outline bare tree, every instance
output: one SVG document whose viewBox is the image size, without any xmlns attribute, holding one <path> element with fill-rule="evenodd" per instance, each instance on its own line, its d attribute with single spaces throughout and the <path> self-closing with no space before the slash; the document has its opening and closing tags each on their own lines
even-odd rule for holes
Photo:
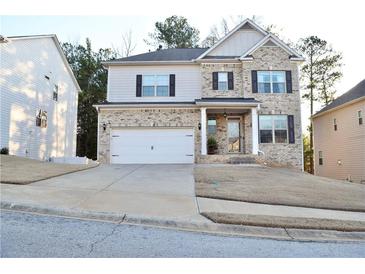
<svg viewBox="0 0 365 274">
<path fill-rule="evenodd" d="M 133 34 L 131 29 L 128 30 L 128 31 L 122 34 L 122 40 L 121 47 L 116 47 L 118 48 L 113 47 L 113 50 L 117 53 L 119 57 L 126 57 L 130 56 L 135 49 L 136 48 L 136 44 L 133 39 Z"/>
</svg>

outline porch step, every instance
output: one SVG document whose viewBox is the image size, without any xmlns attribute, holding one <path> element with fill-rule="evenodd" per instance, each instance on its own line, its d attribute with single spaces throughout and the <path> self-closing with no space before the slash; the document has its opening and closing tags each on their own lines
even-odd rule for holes
<svg viewBox="0 0 365 274">
<path fill-rule="evenodd" d="M 228 163 L 231 164 L 255 164 L 257 163 L 255 158 L 253 157 L 245 156 L 247 157 L 233 157 L 228 160 Z"/>
<path fill-rule="evenodd" d="M 198 159 L 198 163 L 205 164 L 219 163 L 224 164 L 258 164 L 258 156 L 250 154 L 234 155 L 230 155 L 228 154 L 224 155 L 220 155 L 214 154 L 216 155 L 208 155 L 200 156 Z"/>
</svg>

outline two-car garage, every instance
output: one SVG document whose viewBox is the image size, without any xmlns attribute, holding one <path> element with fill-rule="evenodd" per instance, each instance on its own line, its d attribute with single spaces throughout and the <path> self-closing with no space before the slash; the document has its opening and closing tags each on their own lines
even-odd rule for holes
<svg viewBox="0 0 365 274">
<path fill-rule="evenodd" d="M 128 128 L 124 129 L 112 129 L 110 137 L 110 162 L 116 164 L 157 164 L 180 163 L 194 163 L 194 130 L 191 128 Z"/>
</svg>

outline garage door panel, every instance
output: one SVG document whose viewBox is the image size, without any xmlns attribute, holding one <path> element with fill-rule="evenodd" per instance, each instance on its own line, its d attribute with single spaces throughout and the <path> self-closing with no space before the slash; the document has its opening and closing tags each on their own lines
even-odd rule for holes
<svg viewBox="0 0 365 274">
<path fill-rule="evenodd" d="M 111 147 L 111 162 L 114 163 L 194 163 L 194 142 L 193 129 L 127 129 L 123 130 L 112 130 Z"/>
</svg>

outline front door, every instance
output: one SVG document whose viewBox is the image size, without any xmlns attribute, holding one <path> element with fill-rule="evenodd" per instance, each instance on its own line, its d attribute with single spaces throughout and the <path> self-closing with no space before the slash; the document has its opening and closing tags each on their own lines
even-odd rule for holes
<svg viewBox="0 0 365 274">
<path fill-rule="evenodd" d="M 228 152 L 233 153 L 237 153 L 241 151 L 240 146 L 241 148 L 240 139 L 241 134 L 240 125 L 240 119 L 228 119 Z"/>
</svg>

